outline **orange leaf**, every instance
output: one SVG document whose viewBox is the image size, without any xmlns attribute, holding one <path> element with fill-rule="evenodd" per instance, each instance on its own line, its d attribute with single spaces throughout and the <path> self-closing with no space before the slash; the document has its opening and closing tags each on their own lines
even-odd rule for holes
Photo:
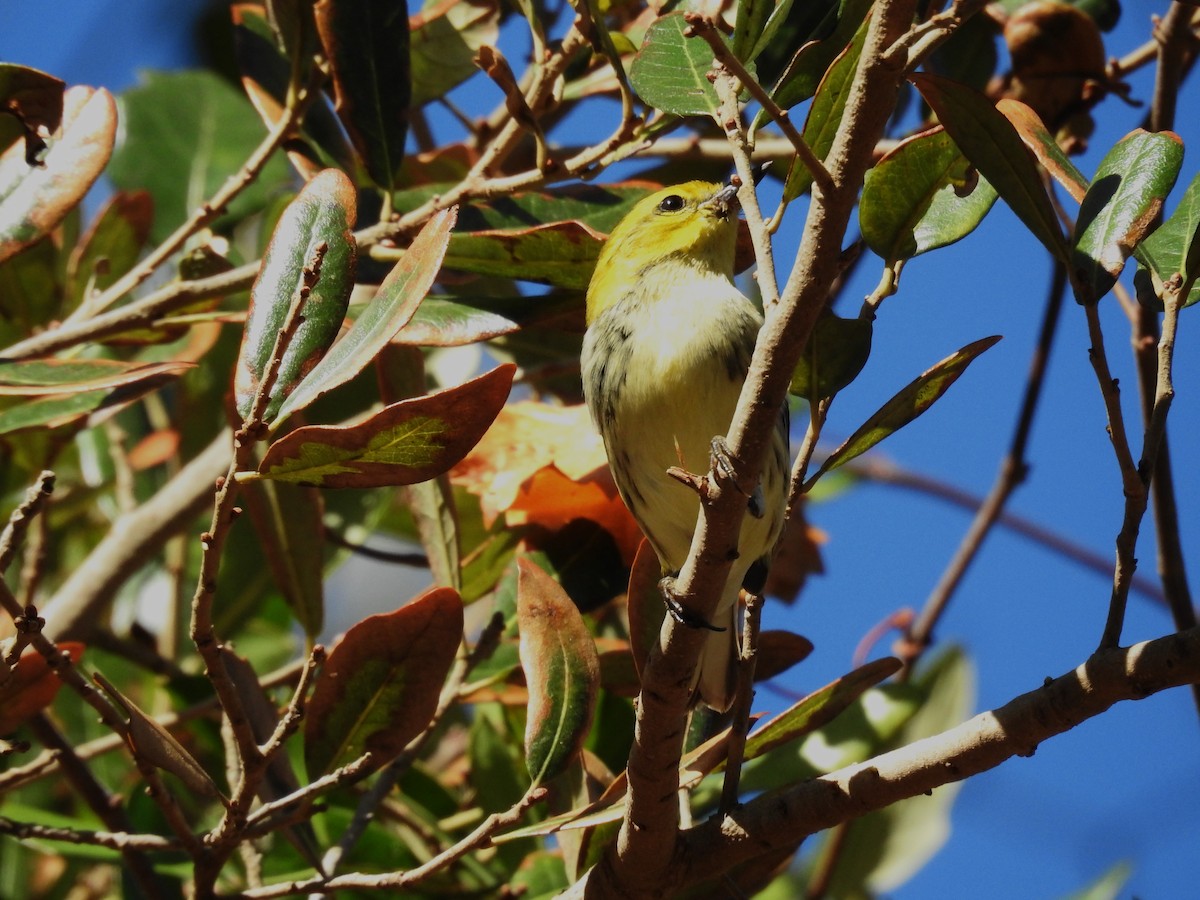
<svg viewBox="0 0 1200 900">
<path fill-rule="evenodd" d="M 0 735 L 9 734 L 34 715 L 49 706 L 53 701 L 62 683 L 58 675 L 50 667 L 41 653 L 32 647 L 26 647 L 13 669 L 11 679 L 0 687 Z M 82 643 L 64 642 L 57 645 L 60 651 L 69 657 L 73 664 L 78 662 L 85 647 Z"/>
</svg>

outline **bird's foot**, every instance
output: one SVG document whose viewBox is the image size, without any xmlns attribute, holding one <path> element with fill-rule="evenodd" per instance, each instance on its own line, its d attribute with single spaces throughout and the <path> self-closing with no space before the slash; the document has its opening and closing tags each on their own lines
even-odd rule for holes
<svg viewBox="0 0 1200 900">
<path fill-rule="evenodd" d="M 711 455 L 713 468 L 719 471 L 723 479 L 737 486 L 736 472 L 731 453 L 725 438 L 719 435 L 713 438 L 711 442 Z M 747 495 L 747 509 L 749 514 L 756 519 L 760 519 L 764 517 L 766 510 L 765 498 L 760 481 L 751 493 Z"/>
<path fill-rule="evenodd" d="M 662 578 L 659 582 L 659 588 L 668 612 L 675 621 L 687 627 L 718 632 L 727 630 L 723 627 L 717 626 L 687 609 L 680 601 L 675 588 L 675 577 L 669 575 Z"/>
</svg>

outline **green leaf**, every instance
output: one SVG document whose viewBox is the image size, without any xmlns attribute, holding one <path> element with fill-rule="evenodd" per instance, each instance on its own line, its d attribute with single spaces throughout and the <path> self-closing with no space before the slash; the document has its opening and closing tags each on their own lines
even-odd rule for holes
<svg viewBox="0 0 1200 900">
<path fill-rule="evenodd" d="M 1133 867 L 1128 861 L 1122 861 L 1115 864 L 1095 880 L 1083 888 L 1066 895 L 1062 900 L 1115 900 L 1122 895 L 1122 891 L 1133 872 Z"/>
<path fill-rule="evenodd" d="M 102 291 L 116 281 L 134 266 L 149 236 L 154 214 L 152 197 L 145 191 L 115 193 L 96 217 L 88 231 L 71 253 L 67 269 L 67 299 L 70 308 L 75 308 L 83 301 L 89 290 Z"/>
<path fill-rule="evenodd" d="M 678 115 L 715 115 L 720 107 L 715 88 L 706 76 L 715 62 L 710 45 L 701 38 L 687 38 L 684 33 L 689 27 L 682 12 L 674 12 L 655 20 L 647 30 L 641 48 L 633 62 L 630 73 L 632 86 L 643 101 L 659 110 Z"/>
<path fill-rule="evenodd" d="M 1039 174 L 1033 157 L 1012 125 L 985 96 L 963 85 L 927 73 L 910 75 L 911 79 L 962 152 L 1056 259 L 1067 263 L 1069 254 L 1059 223 Z"/>
<path fill-rule="evenodd" d="M 891 656 L 868 663 L 803 698 L 787 710 L 776 716 L 754 732 L 746 742 L 744 759 L 748 761 L 802 737 L 824 726 L 859 699 L 863 693 L 902 669 L 900 661 Z M 723 763 L 716 771 L 724 770 Z"/>
<path fill-rule="evenodd" d="M 525 741 L 526 764 L 534 785 L 543 784 L 561 772 L 577 756 L 591 723 L 599 682 L 599 662 L 595 644 L 579 612 L 560 585 L 529 559 L 519 559 L 517 612 L 520 636 L 520 656 L 529 692 Z"/>
<path fill-rule="evenodd" d="M 777 4 L 771 0 L 741 0 L 737 6 L 732 48 L 735 56 L 744 62 L 752 61 L 754 52 L 762 47 L 761 39 L 769 19 L 778 16 L 781 20 L 785 17 L 792 4 L 792 0 L 785 0 Z"/>
<path fill-rule="evenodd" d="M 455 465 L 479 440 L 495 418 L 508 395 L 516 367 L 508 363 L 462 385 L 430 395 L 391 404 L 365 420 L 349 426 L 310 426 L 296 429 L 271 444 L 260 465 L 259 474 L 264 477 L 327 488 L 396 486 L 428 480 Z"/>
<path fill-rule="evenodd" d="M 603 242 L 603 235 L 580 222 L 568 221 L 543 224 L 520 229 L 455 234 L 443 262 L 447 268 L 484 275 L 512 278 L 582 291 L 587 287 Z"/>
<path fill-rule="evenodd" d="M 373 181 L 386 190 L 394 189 L 403 159 L 412 87 L 410 63 L 408 8 L 406 0 L 318 0 L 314 8 L 317 30 L 329 65 L 335 96 L 335 108 Z"/>
<path fill-rule="evenodd" d="M 841 318 L 831 313 L 826 313 L 819 318 L 793 374 L 790 386 L 791 393 L 811 401 L 832 396 L 852 382 L 862 370 L 870 354 L 873 328 L 870 320 Z"/>
<path fill-rule="evenodd" d="M 833 896 L 853 896 L 865 891 L 873 895 L 885 895 L 893 892 L 916 873 L 943 846 L 949 835 L 951 807 L 961 787 L 961 782 L 936 788 L 929 796 L 921 795 L 904 800 L 850 823 L 840 849 L 830 889 Z M 961 651 L 954 647 L 924 668 L 911 684 L 921 695 L 920 705 L 899 731 L 888 743 L 888 747 L 907 746 L 961 724 L 972 712 L 975 694 L 974 667 Z"/>
<path fill-rule="evenodd" d="M 270 480 L 262 480 L 245 486 L 242 496 L 254 525 L 259 545 L 279 590 L 307 635 L 313 640 L 321 633 L 324 621 L 324 543 L 322 495 L 316 489 Z"/>
<path fill-rule="evenodd" d="M 822 39 L 805 43 L 792 57 L 772 93 L 772 97 L 781 108 L 789 109 L 813 96 L 830 66 L 848 47 L 857 35 L 874 0 L 843 0 L 834 29 Z M 773 15 L 755 52 L 761 52 L 763 43 L 773 35 L 773 24 L 777 18 Z M 767 117 L 761 112 L 755 124 L 756 129 Z"/>
<path fill-rule="evenodd" d="M 1178 273 L 1180 277 L 1179 290 L 1191 286 L 1181 305 L 1188 306 L 1200 301 L 1200 283 L 1196 280 L 1200 271 L 1200 173 L 1190 183 L 1174 213 L 1152 234 L 1137 247 L 1135 253 L 1142 264 L 1135 279 L 1144 302 L 1151 294 L 1161 299 L 1166 283 Z"/>
<path fill-rule="evenodd" d="M 170 73 L 146 73 L 141 84 L 119 96 L 121 136 L 107 173 L 116 187 L 126 190 L 146 189 L 153 195 L 156 213 L 150 240 L 160 243 L 220 188 L 229 177 L 237 173 L 265 136 L 262 124 L 247 100 L 225 80 L 210 72 L 194 71 Z M 280 156 L 270 159 L 258 177 L 231 202 L 226 216 L 216 222 L 218 229 L 258 211 L 291 182 L 288 166 Z"/>
<path fill-rule="evenodd" d="M 303 320 L 285 351 L 263 418 L 267 422 L 274 421 L 288 396 L 321 359 L 341 328 L 353 283 L 357 248 L 351 230 L 356 218 L 356 198 L 353 186 L 344 174 L 331 168 L 312 180 L 285 211 L 273 233 L 251 292 L 251 300 L 234 385 L 238 412 L 243 418 L 248 417 L 275 343 L 294 297 L 306 287 L 306 269 L 320 257 L 320 274 L 302 307 Z"/>
<path fill-rule="evenodd" d="M 816 481 L 825 473 L 838 467 L 862 454 L 927 411 L 961 375 L 972 361 L 1000 340 L 1000 336 L 991 336 L 971 343 L 929 369 L 892 398 L 866 421 L 852 436 L 830 454 L 810 481 Z"/>
<path fill-rule="evenodd" d="M 304 749 L 309 781 L 372 752 L 374 769 L 387 763 L 427 727 L 437 707 L 439 695 L 462 638 L 463 622 L 462 604 L 456 590 L 435 587 L 393 612 L 371 616 L 352 626 L 332 649 L 314 687 L 305 718 Z"/>
<path fill-rule="evenodd" d="M 174 380 L 175 374 L 166 373 L 130 384 L 104 389 L 41 398 L 0 411 L 0 435 L 38 428 L 63 429 L 87 422 L 92 425 L 122 408 Z"/>
<path fill-rule="evenodd" d="M 868 29 L 869 22 L 864 21 L 849 44 L 836 58 L 825 73 L 817 89 L 802 132 L 803 138 L 818 159 L 823 161 L 831 148 L 839 128 Z M 812 183 L 812 174 L 798 157 L 793 160 L 785 182 L 784 201 L 790 201 L 804 193 Z"/>
<path fill-rule="evenodd" d="M 347 334 L 332 347 L 286 399 L 279 412 L 281 418 L 303 409 L 323 394 L 349 381 L 367 366 L 409 320 L 428 292 L 441 267 L 456 216 L 456 208 L 435 212 L 380 286 L 373 299 L 358 316 Z"/>
<path fill-rule="evenodd" d="M 26 161 L 24 144 L 13 145 L 0 158 L 0 262 L 17 254 L 57 227 L 83 198 L 108 163 L 112 153 L 117 124 L 115 103 L 109 91 L 75 86 L 63 96 L 62 130 L 49 144 L 49 148 L 36 167 Z"/>
<path fill-rule="evenodd" d="M 1182 164 L 1184 144 L 1173 132 L 1150 133 L 1139 128 L 1122 139 L 1104 156 L 1082 202 L 1076 225 L 1071 258 L 1072 281 L 1078 303 L 1095 303 L 1115 285 L 1129 255 L 1156 225 L 1166 197 L 1173 187 Z"/>
<path fill-rule="evenodd" d="M 984 180 L 979 178 L 944 129 L 940 128 L 903 141 L 867 172 L 859 210 L 859 222 L 863 237 L 869 247 L 891 265 L 903 260 L 959 240 L 975 228 L 994 204 L 997 195 Z"/>
<path fill-rule="evenodd" d="M 7 362 L 0 362 L 0 396 L 38 396 L 89 391 L 134 385 L 149 381 L 161 383 L 163 376 L 173 376 L 193 367 L 191 363 L 171 361 L 155 363 L 127 362 L 104 359 L 60 359 L 48 358 Z"/>
<path fill-rule="evenodd" d="M 426 0 L 423 9 L 411 18 L 412 105 L 418 106 L 445 96 L 451 90 L 480 71 L 473 61 L 481 46 L 496 46 L 499 40 L 500 6 L 496 0 L 459 0 L 450 4 L 437 0 Z"/>
</svg>

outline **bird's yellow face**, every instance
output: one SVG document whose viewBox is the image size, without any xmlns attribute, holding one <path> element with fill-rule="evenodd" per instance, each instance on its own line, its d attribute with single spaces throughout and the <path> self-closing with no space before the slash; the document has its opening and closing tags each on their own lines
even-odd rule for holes
<svg viewBox="0 0 1200 900">
<path fill-rule="evenodd" d="M 686 269 L 732 280 L 737 233 L 737 205 L 736 188 L 703 181 L 693 181 L 663 189 L 640 200 L 613 231 L 600 254 L 587 296 L 587 318 L 589 325 L 607 308 L 633 290 L 645 279 L 670 280 L 680 275 L 674 269 Z"/>
</svg>

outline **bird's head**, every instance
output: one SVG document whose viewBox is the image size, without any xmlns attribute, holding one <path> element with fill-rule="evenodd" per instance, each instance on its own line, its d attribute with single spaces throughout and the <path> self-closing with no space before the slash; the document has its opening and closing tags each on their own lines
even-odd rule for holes
<svg viewBox="0 0 1200 900">
<path fill-rule="evenodd" d="M 588 292 L 588 323 L 644 279 L 670 278 L 673 270 L 704 271 L 732 280 L 737 236 L 737 188 L 701 181 L 692 181 L 657 191 L 639 201 L 613 231 L 601 252 Z"/>
</svg>

